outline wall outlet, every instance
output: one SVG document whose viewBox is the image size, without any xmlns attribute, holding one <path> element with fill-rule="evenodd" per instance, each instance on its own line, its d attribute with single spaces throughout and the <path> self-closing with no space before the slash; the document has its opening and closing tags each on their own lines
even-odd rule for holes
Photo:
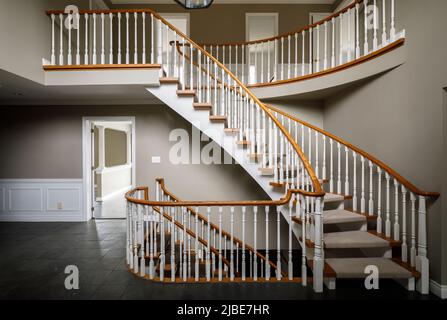
<svg viewBox="0 0 447 320">
<path fill-rule="evenodd" d="M 58 210 L 62 210 L 63 208 L 63 203 L 62 202 L 58 202 L 57 204 L 57 208 Z"/>
</svg>

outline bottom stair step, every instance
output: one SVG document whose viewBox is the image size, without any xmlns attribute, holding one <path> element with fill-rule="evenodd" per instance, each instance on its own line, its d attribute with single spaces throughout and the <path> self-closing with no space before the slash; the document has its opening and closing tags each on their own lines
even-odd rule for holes
<svg viewBox="0 0 447 320">
<path fill-rule="evenodd" d="M 330 258 L 325 260 L 328 265 L 336 272 L 336 278 L 355 279 L 364 278 L 366 277 L 365 270 L 366 267 L 372 265 L 377 267 L 379 271 L 379 279 L 407 279 L 420 276 L 418 274 L 407 269 L 390 259 L 384 258 Z"/>
</svg>

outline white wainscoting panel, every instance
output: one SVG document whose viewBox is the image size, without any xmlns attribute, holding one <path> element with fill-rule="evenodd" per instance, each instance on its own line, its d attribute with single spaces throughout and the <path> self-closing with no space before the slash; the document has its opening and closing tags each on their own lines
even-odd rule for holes
<svg viewBox="0 0 447 320">
<path fill-rule="evenodd" d="M 86 216 L 84 212 L 83 199 L 83 183 L 82 179 L 0 179 L 0 221 L 84 221 Z"/>
</svg>

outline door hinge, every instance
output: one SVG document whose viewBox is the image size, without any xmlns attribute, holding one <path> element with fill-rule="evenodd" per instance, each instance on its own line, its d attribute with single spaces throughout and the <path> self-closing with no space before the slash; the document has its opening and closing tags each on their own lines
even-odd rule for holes
<svg viewBox="0 0 447 320">
<path fill-rule="evenodd" d="M 92 213 L 94 211 L 94 207 L 92 205 L 91 209 Z"/>
<path fill-rule="evenodd" d="M 91 133 L 94 133 L 94 129 L 91 129 Z"/>
</svg>

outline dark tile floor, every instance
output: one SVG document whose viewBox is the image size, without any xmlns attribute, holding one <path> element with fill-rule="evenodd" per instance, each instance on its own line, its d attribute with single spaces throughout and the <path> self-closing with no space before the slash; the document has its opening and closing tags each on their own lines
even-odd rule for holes
<svg viewBox="0 0 447 320">
<path fill-rule="evenodd" d="M 412 293 L 393 282 L 383 282 L 379 291 L 368 291 L 362 288 L 362 282 L 339 282 L 336 292 L 326 290 L 324 294 L 315 294 L 310 286 L 305 288 L 298 284 L 181 284 L 159 284 L 137 278 L 127 271 L 125 264 L 125 220 L 94 220 L 86 223 L 0 223 L 0 299 L 290 299 L 384 299 L 435 299 L 433 295 L 423 297 L 417 293 Z M 79 268 L 80 282 L 80 290 L 66 290 L 64 284 L 65 277 L 64 270 L 67 265 L 75 265 Z"/>
</svg>

